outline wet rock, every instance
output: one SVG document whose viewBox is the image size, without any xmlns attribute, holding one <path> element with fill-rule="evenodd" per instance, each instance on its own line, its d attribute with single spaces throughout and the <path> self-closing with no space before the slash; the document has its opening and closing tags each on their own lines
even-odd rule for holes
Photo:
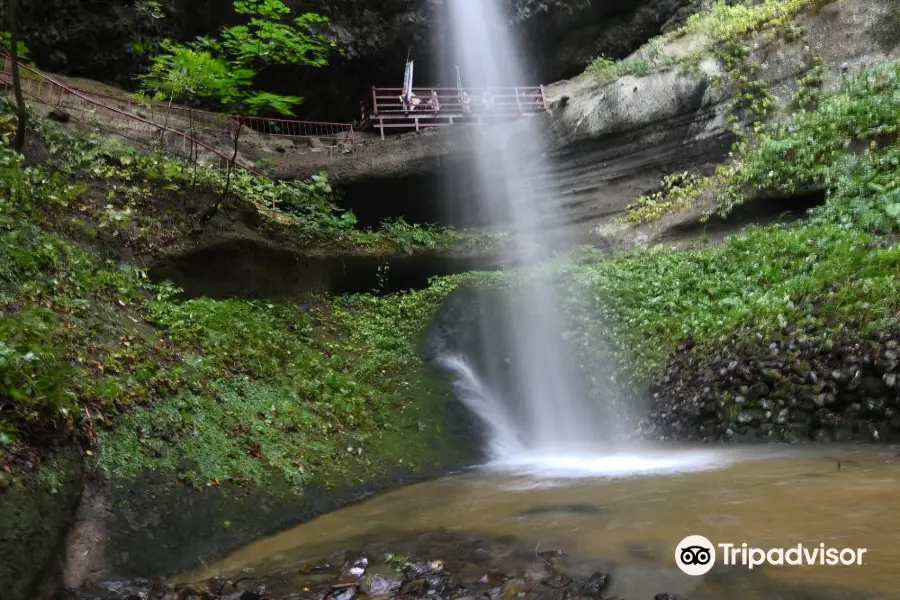
<svg viewBox="0 0 900 600">
<path fill-rule="evenodd" d="M 330 600 L 351 600 L 355 596 L 357 591 L 355 587 L 346 587 L 346 588 L 334 590 L 332 594 L 327 597 Z"/>
<path fill-rule="evenodd" d="M 425 595 L 427 588 L 427 582 L 423 579 L 416 579 L 418 580 L 408 581 L 402 584 L 400 591 L 401 595 L 406 596 L 420 596 Z"/>
<path fill-rule="evenodd" d="M 758 382 L 749 388 L 747 395 L 747 399 L 749 402 L 753 402 L 761 398 L 765 397 L 769 395 L 771 391 L 768 385 L 762 382 Z"/>
<path fill-rule="evenodd" d="M 361 592 L 371 597 L 380 596 L 387 596 L 399 591 L 403 583 L 403 579 L 400 574 L 385 567 L 380 567 L 371 570 L 364 575 L 360 582 L 360 588 Z"/>
<path fill-rule="evenodd" d="M 443 592 L 448 586 L 444 578 L 436 574 L 430 574 L 425 577 L 426 587 L 428 591 L 439 594 Z"/>
<path fill-rule="evenodd" d="M 851 431 L 838 431 L 836 440 L 851 435 L 856 439 L 885 441 L 885 433 L 900 427 L 895 410 L 900 407 L 900 373 L 896 372 L 900 330 L 893 329 L 860 338 L 858 325 L 849 322 L 843 332 L 829 337 L 813 328 L 797 331 L 783 328 L 784 338 L 772 340 L 757 334 L 758 346 L 738 346 L 728 343 L 712 353 L 695 354 L 693 350 L 684 345 L 671 357 L 661 376 L 654 381 L 653 406 L 639 425 L 637 435 L 660 439 L 683 440 L 726 440 L 749 441 L 753 438 L 798 441 L 813 439 L 828 440 L 830 434 L 816 432 L 821 429 L 832 430 L 847 422 Z"/>
<path fill-rule="evenodd" d="M 608 586 L 610 582 L 610 576 L 607 574 L 599 572 L 595 572 L 584 585 L 582 585 L 579 591 L 579 595 L 591 598 L 600 598 L 602 593 Z"/>
<path fill-rule="evenodd" d="M 405 568 L 406 575 L 410 579 L 422 579 L 427 575 L 433 572 L 427 562 L 423 561 L 416 562 L 408 562 Z"/>
<path fill-rule="evenodd" d="M 531 589 L 523 579 L 513 579 L 506 581 L 499 589 L 495 600 L 508 600 L 527 593 Z"/>
</svg>

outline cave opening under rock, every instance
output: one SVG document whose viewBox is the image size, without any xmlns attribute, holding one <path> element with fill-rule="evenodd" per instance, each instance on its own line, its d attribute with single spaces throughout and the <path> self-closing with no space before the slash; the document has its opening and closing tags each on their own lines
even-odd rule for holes
<svg viewBox="0 0 900 600">
<path fill-rule="evenodd" d="M 501 267 L 499 258 L 485 255 L 460 256 L 426 251 L 379 256 L 352 254 L 307 254 L 259 241 L 236 238 L 224 240 L 160 261 L 149 270 L 148 277 L 155 282 L 170 281 L 182 289 L 184 298 L 294 299 L 314 294 L 341 295 L 357 293 L 387 294 L 426 288 L 431 277 L 449 275 L 468 271 L 497 269 Z"/>
</svg>

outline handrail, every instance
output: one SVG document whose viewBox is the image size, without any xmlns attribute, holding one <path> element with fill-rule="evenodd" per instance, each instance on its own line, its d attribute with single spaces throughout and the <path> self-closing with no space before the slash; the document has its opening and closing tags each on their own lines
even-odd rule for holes
<svg viewBox="0 0 900 600">
<path fill-rule="evenodd" d="M 129 98 L 117 96 L 73 86 L 73 88 L 84 94 L 129 104 L 129 111 L 133 106 L 162 111 L 166 113 L 188 113 L 186 118 L 195 117 L 201 129 L 217 129 L 219 123 L 236 119 L 240 120 L 256 131 L 262 130 L 267 135 L 289 137 L 330 139 L 353 142 L 355 138 L 353 125 L 349 123 L 310 121 L 292 119 L 251 116 L 238 116 L 199 109 L 154 101 L 146 102 Z M 203 125 L 213 123 L 208 128 Z M 250 123 L 259 125 L 254 128 Z"/>
<path fill-rule="evenodd" d="M 24 64 L 19 64 L 20 68 L 41 77 L 43 81 L 38 81 L 38 93 L 34 94 L 23 88 L 23 92 L 38 101 L 66 114 L 71 118 L 79 120 L 77 116 L 58 103 L 52 101 L 54 88 L 59 89 L 59 98 L 61 102 L 64 93 L 79 99 L 83 103 L 80 121 L 85 123 L 85 105 L 108 111 L 113 114 L 141 124 L 149 126 L 163 133 L 171 133 L 177 138 L 181 138 L 183 153 L 185 148 L 185 142 L 190 142 L 191 146 L 195 145 L 209 152 L 230 164 L 232 160 L 221 152 L 196 138 L 179 131 L 142 118 L 138 116 L 104 104 L 91 99 L 70 87 L 43 73 Z M 40 87 L 45 81 L 50 85 L 50 101 L 40 97 Z M 6 55 L 0 52 L 0 58 L 4 60 L 3 76 L 10 74 L 11 59 Z M 235 159 L 235 166 L 256 174 L 260 174 L 255 168 L 242 164 Z M 4 80 L 4 85 L 12 85 L 9 80 Z M 22 83 L 28 83 L 31 81 L 26 79 Z M 119 133 L 113 129 L 112 133 Z"/>
<path fill-rule="evenodd" d="M 512 115 L 528 115 L 546 111 L 548 107 L 543 86 L 519 86 L 514 87 L 444 88 L 413 88 L 412 92 L 416 98 L 416 102 L 406 103 L 402 98 L 403 89 L 395 87 L 372 88 L 371 111 L 370 116 L 375 117 L 402 114 L 442 113 L 453 112 L 463 114 L 473 114 L 507 116 Z"/>
</svg>

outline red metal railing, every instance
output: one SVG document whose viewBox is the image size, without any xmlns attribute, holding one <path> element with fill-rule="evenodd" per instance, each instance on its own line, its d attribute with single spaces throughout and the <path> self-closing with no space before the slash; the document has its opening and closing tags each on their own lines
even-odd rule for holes
<svg viewBox="0 0 900 600">
<path fill-rule="evenodd" d="M 379 130 L 383 140 L 387 129 L 413 129 L 417 131 L 423 128 L 448 126 L 457 123 L 501 120 L 533 115 L 546 111 L 548 107 L 543 86 L 523 87 L 473 88 L 462 89 L 452 88 L 413 88 L 413 101 L 404 103 L 401 88 L 372 88 L 371 106 L 368 112 L 363 107 L 362 122 Z"/>
<path fill-rule="evenodd" d="M 239 119 L 244 125 L 261 134 L 284 137 L 299 138 L 314 138 L 352 143 L 355 139 L 354 125 L 347 123 L 304 121 L 300 120 L 247 116 L 236 117 L 223 113 L 219 113 L 159 102 L 143 102 L 119 96 L 114 96 L 80 88 L 73 88 L 85 95 L 96 97 L 122 104 L 124 109 L 136 114 L 145 113 L 148 119 L 163 124 L 172 117 L 188 121 L 192 129 L 196 131 L 212 132 L 225 129 L 231 129 L 231 125 L 235 119 Z"/>
<path fill-rule="evenodd" d="M 21 79 L 23 94 L 33 100 L 48 106 L 74 120 L 92 125 L 107 132 L 122 136 L 148 146 L 155 146 L 156 140 L 160 141 L 163 150 L 189 160 L 197 159 L 203 151 L 220 166 L 227 166 L 232 160 L 215 148 L 183 132 L 162 125 L 89 98 L 78 91 L 22 63 L 20 67 L 23 75 Z M 10 62 L 7 56 L 0 54 L 3 66 L 0 76 L 0 86 L 12 87 Z M 258 173 L 255 167 L 237 159 L 234 166 L 251 172 Z"/>
<path fill-rule="evenodd" d="M 456 88 L 414 88 L 413 93 L 418 101 L 406 105 L 401 98 L 402 88 L 372 88 L 372 115 L 407 115 L 412 112 L 444 112 L 479 115 L 523 115 L 539 113 L 547 110 L 547 106 L 543 86 L 496 88 L 473 88 L 460 90 Z"/>
</svg>

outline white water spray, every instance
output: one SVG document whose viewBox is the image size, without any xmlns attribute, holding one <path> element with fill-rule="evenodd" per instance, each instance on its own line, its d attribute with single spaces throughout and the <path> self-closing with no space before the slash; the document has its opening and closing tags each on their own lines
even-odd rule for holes
<svg viewBox="0 0 900 600">
<path fill-rule="evenodd" d="M 526 452 L 565 452 L 594 446 L 600 442 L 598 417 L 581 390 L 561 339 L 557 292 L 550 283 L 538 281 L 505 295 L 500 322 L 482 323 L 486 356 L 499 356 L 502 346 L 515 349 L 513 357 L 500 357 L 501 364 L 488 367 L 489 373 L 477 373 L 460 357 L 447 357 L 444 364 L 458 374 L 457 386 L 464 401 L 485 423 L 489 431 L 491 455 L 498 460 Z M 531 256 L 548 246 L 546 219 L 553 217 L 541 208 L 548 205 L 528 186 L 527 173 L 538 165 L 542 152 L 539 133 L 528 117 L 511 124 L 498 124 L 481 129 L 485 143 L 475 143 L 474 174 L 482 208 L 493 224 L 503 224 L 517 235 L 516 256 Z M 494 86 L 511 81 L 524 86 L 524 76 L 498 0 L 452 0 L 447 3 L 451 16 L 457 60 L 467 81 L 480 86 Z M 506 386 L 495 385 L 499 379 L 510 383 Z"/>
<path fill-rule="evenodd" d="M 708 453 L 675 456 L 617 453 L 609 433 L 617 428 L 608 421 L 619 411 L 609 410 L 613 397 L 591 402 L 580 384 L 582 374 L 572 366 L 577 364 L 563 341 L 558 292 L 551 279 L 534 278 L 526 285 L 500 294 L 499 305 L 481 300 L 481 356 L 444 356 L 442 365 L 455 373 L 458 396 L 485 424 L 493 466 L 549 476 L 608 475 L 697 468 L 709 463 Z M 473 145 L 473 174 L 482 210 L 494 227 L 510 230 L 515 234 L 517 257 L 528 257 L 549 248 L 549 229 L 558 221 L 553 202 L 528 184 L 528 174 L 539 170 L 544 151 L 536 122 L 525 117 L 513 123 L 478 127 L 481 139 Z M 448 0 L 456 59 L 469 86 L 526 85 L 524 73 L 499 0 Z"/>
</svg>

